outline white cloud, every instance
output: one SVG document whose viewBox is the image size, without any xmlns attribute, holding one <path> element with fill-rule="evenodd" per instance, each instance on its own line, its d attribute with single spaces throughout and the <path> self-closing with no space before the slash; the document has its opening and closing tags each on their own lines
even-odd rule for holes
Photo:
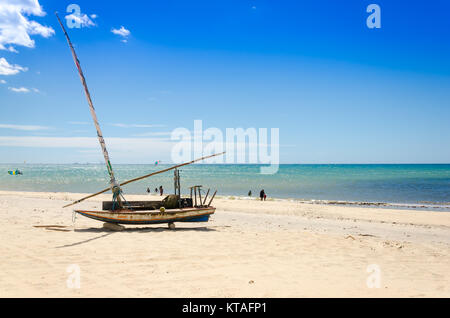
<svg viewBox="0 0 450 318">
<path fill-rule="evenodd" d="M 46 38 L 48 38 L 54 34 L 55 32 L 52 28 L 43 26 L 40 24 L 34 21 L 30 21 L 29 24 L 29 33 L 35 35 L 35 34 L 40 35 Z"/>
<path fill-rule="evenodd" d="M 99 16 L 95 14 L 92 14 L 89 16 L 93 19 L 95 19 Z"/>
<path fill-rule="evenodd" d="M 31 91 L 28 88 L 22 87 L 17 88 L 13 87 L 8 87 L 8 89 L 14 92 L 19 93 L 28 93 Z"/>
<path fill-rule="evenodd" d="M 42 10 L 42 8 L 39 3 L 39 0 L 2 0 L 4 6 L 8 6 L 14 9 L 20 8 L 21 11 L 26 14 L 30 14 L 38 16 L 45 16 L 46 13 Z"/>
<path fill-rule="evenodd" d="M 49 127 L 33 125 L 22 125 L 4 124 L 0 124 L 0 128 L 17 130 L 30 131 L 44 130 L 49 129 Z"/>
<path fill-rule="evenodd" d="M 21 71 L 26 71 L 29 70 L 25 67 L 20 66 L 16 64 L 9 64 L 7 60 L 6 59 L 2 57 L 1 59 L 0 57 L 0 75 L 14 75 L 20 72 Z"/>
<path fill-rule="evenodd" d="M 10 52 L 16 53 L 20 53 L 12 46 L 8 46 L 10 47 L 6 47 L 5 49 Z"/>
<path fill-rule="evenodd" d="M 10 150 L 3 147 L 19 147 L 29 149 L 30 153 L 35 153 L 34 157 L 29 159 L 31 161 L 52 162 L 61 163 L 65 161 L 69 162 L 80 161 L 103 162 L 102 154 L 97 137 L 61 137 L 39 136 L 0 136 L 0 150 L 3 149 L 3 161 L 8 160 L 7 155 Z M 170 156 L 174 142 L 166 141 L 155 138 L 105 138 L 106 145 L 109 152 L 112 163 L 147 163 L 157 155 L 159 159 L 167 163 L 171 161 Z M 52 154 L 56 152 L 64 154 L 60 157 L 56 155 L 47 156 L 44 149 L 53 149 Z M 63 159 L 70 152 L 70 159 Z M 33 151 L 33 149 L 42 149 L 38 151 Z"/>
<path fill-rule="evenodd" d="M 31 88 L 31 89 L 24 87 L 18 87 L 20 88 L 12 87 L 8 87 L 8 89 L 14 92 L 19 93 L 28 93 L 32 91 L 36 93 L 40 93 L 39 89 L 35 88 Z"/>
<path fill-rule="evenodd" d="M 42 148 L 70 148 L 93 149 L 98 149 L 100 151 L 97 137 L 52 137 L 30 136 L 0 136 L 0 146 Z M 114 137 L 110 138 L 104 138 L 108 149 L 117 150 L 122 152 L 129 151 L 141 153 L 146 149 L 152 152 L 156 149 L 163 147 L 165 151 L 170 151 L 173 142 L 163 140 L 156 138 L 121 138 Z"/>
<path fill-rule="evenodd" d="M 90 123 L 87 122 L 75 121 L 72 121 L 68 122 L 69 124 L 74 125 L 86 125 Z"/>
<path fill-rule="evenodd" d="M 76 23 L 80 25 L 80 27 L 93 27 L 97 25 L 89 18 L 87 14 L 81 14 L 79 15 L 71 14 L 64 17 L 66 18 L 64 19 L 73 21 L 73 23 Z M 94 15 L 92 15 L 91 14 L 91 18 L 96 19 L 92 17 L 93 16 L 97 17 L 96 16 L 95 13 Z"/>
<path fill-rule="evenodd" d="M 116 29 L 112 28 L 111 32 L 114 34 L 118 35 L 124 38 L 123 40 L 122 38 L 122 42 L 127 42 L 126 37 L 128 37 L 130 35 L 130 31 L 125 28 L 122 25 L 120 29 Z"/>
<path fill-rule="evenodd" d="M 115 123 L 114 123 L 109 124 L 116 127 L 127 128 L 144 128 L 161 127 L 165 127 L 164 125 L 152 124 L 154 125 L 142 124 L 133 124 Z"/>
<path fill-rule="evenodd" d="M 1 81 L 0 79 L 0 84 L 6 84 L 6 81 L 2 79 Z"/>
<path fill-rule="evenodd" d="M 32 48 L 36 45 L 29 35 L 39 35 L 47 38 L 51 36 L 56 32 L 50 27 L 44 26 L 37 22 L 29 19 L 27 15 L 43 16 L 46 14 L 43 10 L 38 0 L 1 0 L 0 5 L 0 50 L 5 50 L 16 53 L 18 52 L 13 45 L 18 45 Z M 0 75 L 14 75 L 22 71 L 27 71 L 27 68 L 16 64 L 11 64 L 4 58 L 0 58 Z"/>
<path fill-rule="evenodd" d="M 171 136 L 172 132 L 171 131 L 169 132 L 150 132 L 138 134 L 134 134 L 133 136 L 139 137 L 156 136 Z"/>
<path fill-rule="evenodd" d="M 88 133 L 92 131 L 86 130 L 72 130 L 74 131 L 70 131 L 75 134 L 78 133 Z"/>
<path fill-rule="evenodd" d="M 32 48 L 35 46 L 35 42 L 30 37 L 30 35 L 40 35 L 46 38 L 51 36 L 56 32 L 50 27 L 44 26 L 37 22 L 28 19 L 27 15 L 43 16 L 46 14 L 40 5 L 38 0 L 2 0 L 0 3 L 0 50 L 16 51 L 11 45 L 18 45 Z M 4 45 L 10 44 L 8 48 Z"/>
</svg>

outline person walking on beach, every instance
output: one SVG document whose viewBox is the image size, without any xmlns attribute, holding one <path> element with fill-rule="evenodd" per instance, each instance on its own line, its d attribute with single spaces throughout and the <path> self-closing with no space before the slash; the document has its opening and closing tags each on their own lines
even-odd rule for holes
<svg viewBox="0 0 450 318">
<path fill-rule="evenodd" d="M 162 184 L 159 188 L 160 192 L 160 196 L 164 195 L 163 194 L 163 189 Z"/>
<path fill-rule="evenodd" d="M 264 198 L 265 201 L 266 195 L 264 190 L 263 188 L 260 192 L 260 198 L 262 202 Z"/>
</svg>

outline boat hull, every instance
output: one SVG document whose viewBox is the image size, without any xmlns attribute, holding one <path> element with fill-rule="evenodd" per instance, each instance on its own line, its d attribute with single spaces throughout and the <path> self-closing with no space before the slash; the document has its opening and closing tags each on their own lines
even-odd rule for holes
<svg viewBox="0 0 450 318">
<path fill-rule="evenodd" d="M 123 210 L 107 211 L 77 210 L 75 212 L 86 217 L 105 222 L 119 224 L 155 224 L 179 222 L 207 222 L 209 218 L 215 211 L 215 207 L 208 207 L 204 208 L 194 208 L 174 209 L 166 210 L 165 212 L 157 211 L 139 211 Z"/>
</svg>

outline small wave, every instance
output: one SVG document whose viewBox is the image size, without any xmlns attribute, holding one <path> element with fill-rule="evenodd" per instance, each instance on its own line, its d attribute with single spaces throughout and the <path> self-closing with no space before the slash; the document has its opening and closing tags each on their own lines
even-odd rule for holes
<svg viewBox="0 0 450 318">
<path fill-rule="evenodd" d="M 303 203 L 316 204 L 332 205 L 355 206 L 382 207 L 388 208 L 407 209 L 416 209 L 431 210 L 446 211 L 450 211 L 450 204 L 445 204 L 433 202 L 428 202 L 425 204 L 397 203 L 377 202 L 352 201 L 323 200 L 317 200 L 311 199 L 313 200 L 298 200 Z"/>
</svg>

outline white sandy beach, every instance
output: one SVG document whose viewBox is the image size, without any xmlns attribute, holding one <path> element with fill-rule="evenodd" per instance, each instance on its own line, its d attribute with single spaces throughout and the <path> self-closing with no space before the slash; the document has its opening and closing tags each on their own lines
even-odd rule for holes
<svg viewBox="0 0 450 318">
<path fill-rule="evenodd" d="M 218 199 L 214 201 L 217 211 L 208 223 L 177 223 L 176 231 L 169 230 L 166 225 L 144 226 L 127 226 L 123 232 L 112 232 L 102 228 L 101 222 L 78 216 L 73 225 L 71 208 L 61 209 L 63 205 L 84 195 L 65 193 L 0 192 L 0 201 L 2 220 L 0 255 L 0 297 L 450 297 L 450 213 L 309 204 L 283 200 L 260 202 L 256 200 Z M 67 282 L 71 274 L 66 271 L 78 267 L 80 271 L 80 288 L 68 288 Z M 103 195 L 81 204 L 76 207 L 100 208 L 102 199 L 109 200 L 111 195 Z M 148 199 L 147 195 L 126 197 L 130 200 Z M 380 269 L 377 289 L 375 273 L 367 269 Z M 66 228 L 34 227 L 43 225 L 60 225 Z"/>
</svg>

